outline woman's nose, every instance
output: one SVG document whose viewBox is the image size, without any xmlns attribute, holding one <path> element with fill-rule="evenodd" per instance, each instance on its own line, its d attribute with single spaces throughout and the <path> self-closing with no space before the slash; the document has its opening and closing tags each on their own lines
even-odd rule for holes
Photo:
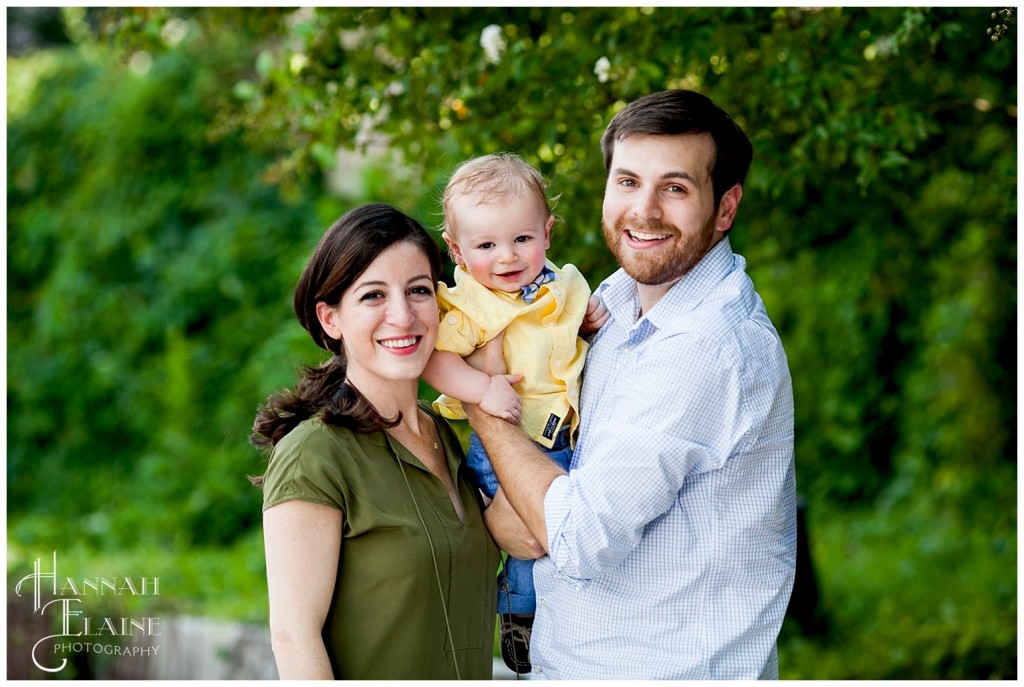
<svg viewBox="0 0 1024 687">
<path fill-rule="evenodd" d="M 404 298 L 392 299 L 388 306 L 388 322 L 398 326 L 406 326 L 412 323 L 415 318 L 411 304 Z"/>
</svg>

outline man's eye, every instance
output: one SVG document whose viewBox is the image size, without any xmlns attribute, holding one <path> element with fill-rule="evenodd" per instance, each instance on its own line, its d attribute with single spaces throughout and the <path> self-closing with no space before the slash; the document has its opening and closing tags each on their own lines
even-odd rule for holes
<svg viewBox="0 0 1024 687">
<path fill-rule="evenodd" d="M 634 179 L 623 179 L 619 181 L 619 185 L 630 187 L 633 187 L 637 185 Z"/>
<path fill-rule="evenodd" d="M 686 193 L 687 189 L 683 186 L 677 185 L 673 185 L 669 187 L 669 191 L 673 193 Z"/>
</svg>

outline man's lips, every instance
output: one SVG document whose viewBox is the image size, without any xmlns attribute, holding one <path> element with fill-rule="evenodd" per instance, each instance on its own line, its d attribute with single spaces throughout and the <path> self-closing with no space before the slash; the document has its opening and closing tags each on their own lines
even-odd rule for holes
<svg viewBox="0 0 1024 687">
<path fill-rule="evenodd" d="M 626 232 L 631 239 L 638 241 L 658 241 L 670 238 L 671 234 L 669 233 L 662 233 L 646 232 L 641 230 L 631 229 L 627 229 Z"/>
</svg>

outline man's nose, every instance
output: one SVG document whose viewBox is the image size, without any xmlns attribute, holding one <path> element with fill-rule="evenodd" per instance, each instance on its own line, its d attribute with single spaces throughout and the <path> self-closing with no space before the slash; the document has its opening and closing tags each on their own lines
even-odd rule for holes
<svg viewBox="0 0 1024 687">
<path fill-rule="evenodd" d="M 636 195 L 632 210 L 635 217 L 643 221 L 654 221 L 662 219 L 662 211 L 656 189 L 644 189 Z"/>
</svg>

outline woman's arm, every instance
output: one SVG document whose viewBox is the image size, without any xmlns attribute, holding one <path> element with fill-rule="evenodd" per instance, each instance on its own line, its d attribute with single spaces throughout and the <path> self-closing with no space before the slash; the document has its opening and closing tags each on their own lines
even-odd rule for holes
<svg viewBox="0 0 1024 687">
<path fill-rule="evenodd" d="M 335 586 L 341 540 L 342 513 L 337 509 L 305 501 L 294 500 L 281 503 L 266 510 L 263 517 L 270 613 L 271 639 L 280 679 L 334 679 L 321 633 Z"/>
</svg>

